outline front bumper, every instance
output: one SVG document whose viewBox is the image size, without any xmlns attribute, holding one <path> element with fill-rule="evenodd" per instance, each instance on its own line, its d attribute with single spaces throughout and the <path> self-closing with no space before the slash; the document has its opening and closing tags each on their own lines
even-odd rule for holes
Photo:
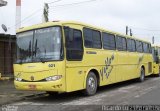
<svg viewBox="0 0 160 111">
<path fill-rule="evenodd" d="M 15 88 L 19 90 L 23 90 L 36 91 L 50 91 L 61 92 L 65 92 L 65 88 L 64 84 L 61 84 L 63 83 L 59 80 L 55 81 L 51 81 L 47 82 L 48 81 L 44 82 L 24 82 L 14 81 Z"/>
</svg>

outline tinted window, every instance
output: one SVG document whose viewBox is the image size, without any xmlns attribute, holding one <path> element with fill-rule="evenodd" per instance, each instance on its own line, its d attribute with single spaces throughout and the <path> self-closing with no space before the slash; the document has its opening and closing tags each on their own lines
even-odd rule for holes
<svg viewBox="0 0 160 111">
<path fill-rule="evenodd" d="M 123 50 L 127 50 L 126 38 L 123 38 L 122 36 L 122 40 Z"/>
<path fill-rule="evenodd" d="M 85 43 L 85 47 L 90 48 L 94 47 L 93 46 L 92 40 L 93 42 L 92 37 L 92 30 L 90 29 L 84 28 L 83 33 L 84 31 L 84 37 Z"/>
<path fill-rule="evenodd" d="M 126 38 L 118 36 L 116 38 L 116 42 L 117 50 L 124 51 L 126 50 Z"/>
<path fill-rule="evenodd" d="M 131 52 L 135 52 L 136 50 L 135 40 L 131 39 L 127 39 L 127 50 Z"/>
<path fill-rule="evenodd" d="M 143 49 L 142 42 L 138 41 L 136 41 L 136 46 L 137 52 L 143 52 Z"/>
<path fill-rule="evenodd" d="M 80 30 L 73 29 L 72 33 L 73 37 L 73 39 L 71 40 L 67 39 L 70 38 L 66 36 L 66 43 L 67 45 L 66 49 L 67 51 L 67 60 L 82 60 L 83 54 L 83 45 L 82 38 L 82 34 Z M 68 32 L 65 31 L 65 34 L 68 35 L 66 33 Z M 68 36 L 70 36 L 69 34 Z"/>
<path fill-rule="evenodd" d="M 149 52 L 150 53 L 152 53 L 151 44 L 149 44 L 150 49 Z"/>
<path fill-rule="evenodd" d="M 85 47 L 90 48 L 101 48 L 102 47 L 101 42 L 101 33 L 98 31 L 87 28 L 85 28 L 83 29 L 84 33 L 84 38 L 85 42 L 83 43 L 85 43 Z"/>
<path fill-rule="evenodd" d="M 160 56 L 160 48 L 156 49 L 158 50 L 158 56 Z"/>
<path fill-rule="evenodd" d="M 143 43 L 143 49 L 144 53 L 148 53 L 149 51 L 149 45 L 147 43 Z"/>
<path fill-rule="evenodd" d="M 115 45 L 115 36 L 112 34 L 102 33 L 103 47 L 104 49 L 115 50 L 116 46 Z"/>
<path fill-rule="evenodd" d="M 131 40 L 132 42 L 132 50 L 135 51 L 136 51 L 136 45 L 135 40 Z"/>
<path fill-rule="evenodd" d="M 157 56 L 156 52 L 157 54 L 155 47 L 152 47 L 152 53 L 154 61 L 155 63 L 157 60 Z"/>
<path fill-rule="evenodd" d="M 99 31 L 93 31 L 95 30 L 92 31 L 93 37 L 92 35 L 93 43 L 92 41 L 93 45 L 93 48 L 101 48 L 101 35 Z"/>
</svg>

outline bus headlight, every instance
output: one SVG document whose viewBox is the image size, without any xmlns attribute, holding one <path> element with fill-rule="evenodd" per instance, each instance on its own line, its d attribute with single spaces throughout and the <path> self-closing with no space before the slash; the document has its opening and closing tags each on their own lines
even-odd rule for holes
<svg viewBox="0 0 160 111">
<path fill-rule="evenodd" d="M 56 76 L 51 76 L 46 78 L 46 81 L 54 81 L 58 80 L 62 78 L 62 75 L 54 75 Z"/>
<path fill-rule="evenodd" d="M 22 78 L 15 78 L 16 81 L 22 81 Z"/>
</svg>

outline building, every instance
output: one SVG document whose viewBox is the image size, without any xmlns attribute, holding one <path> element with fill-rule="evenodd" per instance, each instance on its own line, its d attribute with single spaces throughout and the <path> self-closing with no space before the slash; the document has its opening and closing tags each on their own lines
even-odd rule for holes
<svg viewBox="0 0 160 111">
<path fill-rule="evenodd" d="M 4 34 L 0 32 L 0 81 L 3 78 L 9 77 L 13 77 L 13 64 L 15 56 L 16 48 L 16 37 L 15 35 L 5 34 Z M 7 5 L 7 1 L 1 0 L 0 1 L 0 7 L 5 6 Z"/>
<path fill-rule="evenodd" d="M 0 33 L 0 72 L 2 77 L 13 77 L 13 66 L 16 50 L 16 36 L 14 35 L 4 34 Z"/>
</svg>

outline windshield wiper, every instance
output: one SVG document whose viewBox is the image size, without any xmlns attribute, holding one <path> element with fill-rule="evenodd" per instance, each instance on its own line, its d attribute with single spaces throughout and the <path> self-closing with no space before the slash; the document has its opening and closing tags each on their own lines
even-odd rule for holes
<svg viewBox="0 0 160 111">
<path fill-rule="evenodd" d="M 35 58 L 37 54 L 37 50 L 39 49 L 37 46 L 37 40 L 38 42 L 37 38 L 35 44 L 35 50 L 34 48 L 35 51 L 33 55 L 35 55 Z"/>
<path fill-rule="evenodd" d="M 43 63 L 47 62 L 45 60 L 45 58 L 39 58 L 42 63 Z"/>
<path fill-rule="evenodd" d="M 41 57 L 39 57 L 40 61 L 43 63 L 47 62 L 45 61 L 46 57 L 46 48 L 44 48 L 45 55 Z"/>
</svg>

